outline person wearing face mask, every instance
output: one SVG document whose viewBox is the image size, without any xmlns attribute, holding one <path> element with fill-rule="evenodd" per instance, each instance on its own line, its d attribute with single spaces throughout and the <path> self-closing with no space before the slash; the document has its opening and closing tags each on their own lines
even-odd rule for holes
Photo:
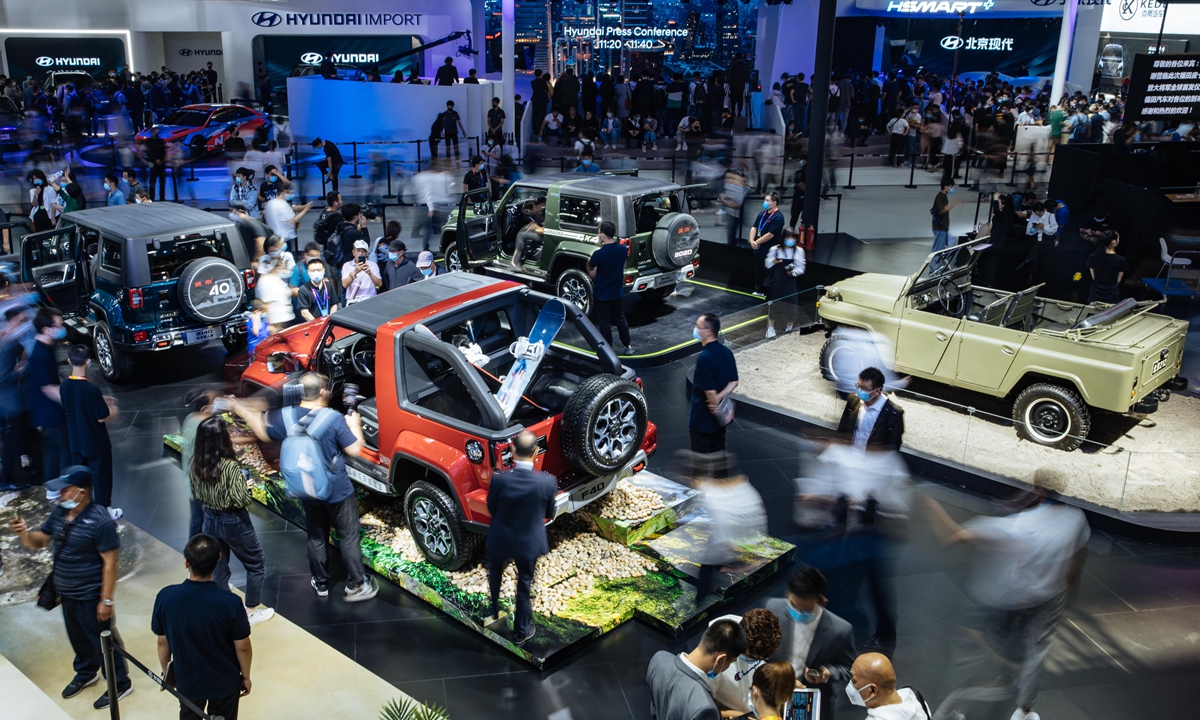
<svg viewBox="0 0 1200 720">
<path fill-rule="evenodd" d="M 476 155 L 471 158 L 470 165 L 470 169 L 465 173 L 462 183 L 462 192 L 465 193 L 489 186 L 487 171 L 483 167 L 484 161 L 481 156 Z"/>
<path fill-rule="evenodd" d="M 338 294 L 332 283 L 326 276 L 326 267 L 319 255 L 315 257 L 309 257 L 306 262 L 307 274 L 307 280 L 297 289 L 297 303 L 301 317 L 306 321 L 328 316 L 338 310 Z"/>
<path fill-rule="evenodd" d="M 501 145 L 504 140 L 504 123 L 506 119 L 506 114 L 500 106 L 501 102 L 500 97 L 493 97 L 491 103 L 491 108 L 487 114 L 487 139 L 491 140 L 493 145 Z"/>
<path fill-rule="evenodd" d="M 48 187 L 49 183 L 46 174 L 40 169 L 35 168 L 29 172 L 27 179 L 31 187 L 29 193 L 31 211 L 29 215 L 32 222 L 32 232 L 40 232 L 53 229 L 57 194 Z"/>
<path fill-rule="evenodd" d="M 600 137 L 603 149 L 616 149 L 618 140 L 621 136 L 622 125 L 620 120 L 612 109 L 609 109 L 600 126 Z"/>
<path fill-rule="evenodd" d="M 716 414 L 723 403 L 738 385 L 738 375 L 735 357 L 730 349 L 719 341 L 720 321 L 716 315 L 707 312 L 698 318 L 693 329 L 693 338 L 700 342 L 702 347 L 695 364 L 689 414 L 690 450 L 695 453 L 708 454 L 725 451 L 726 427 L 733 416 L 718 418 Z"/>
<path fill-rule="evenodd" d="M 402 287 L 423 277 L 413 261 L 406 254 L 406 244 L 397 238 L 388 245 L 387 260 L 382 270 L 382 286 L 381 291 L 387 291 Z"/>
<path fill-rule="evenodd" d="M 234 209 L 243 209 L 251 218 L 260 219 L 261 215 L 257 188 L 253 182 L 253 173 L 247 167 L 239 167 L 235 172 L 229 198 L 230 207 Z"/>
<path fill-rule="evenodd" d="M 592 151 L 588 149 L 584 149 L 581 154 L 579 165 L 574 168 L 572 172 L 578 173 L 593 174 L 599 173 L 600 169 L 598 165 L 594 162 L 594 156 Z"/>
<path fill-rule="evenodd" d="M 877 653 L 865 653 L 857 658 L 851 668 L 851 675 L 846 687 L 846 694 L 853 705 L 867 709 L 867 719 L 872 720 L 930 720 L 931 711 L 919 692 L 907 687 L 897 689 L 895 671 L 891 662 L 885 655 Z"/>
<path fill-rule="evenodd" d="M 112 174 L 107 174 L 104 179 L 104 188 L 107 194 L 107 206 L 112 206 L 125 205 L 127 201 L 124 193 L 119 188 L 118 178 Z"/>
<path fill-rule="evenodd" d="M 92 502 L 92 476 L 87 467 L 73 466 L 64 469 L 63 474 L 46 483 L 47 494 L 54 493 L 59 499 L 58 505 L 37 530 L 30 530 L 22 517 L 11 520 L 11 529 L 28 549 L 37 550 L 54 543 L 53 581 L 61 600 L 62 614 L 68 637 L 74 653 L 74 677 L 62 691 L 62 698 L 68 699 L 79 695 L 85 688 L 98 682 L 104 669 L 100 634 L 113 629 L 114 603 L 120 542 L 115 522 L 104 508 Z M 118 698 L 123 698 L 133 691 L 124 657 L 116 652 L 114 660 Z M 107 690 L 92 706 L 98 709 L 107 708 L 110 704 Z"/>
<path fill-rule="evenodd" d="M 723 672 L 710 684 L 715 699 L 724 717 L 754 712 L 755 708 L 752 695 L 752 682 L 756 671 L 767 663 L 767 659 L 778 651 L 782 637 L 779 621 L 771 612 L 763 608 L 753 608 L 740 617 L 733 615 L 726 615 L 711 621 L 731 620 L 740 623 L 747 636 L 747 649 Z M 794 684 L 794 674 L 789 664 L 787 675 L 789 688 Z"/>
<path fill-rule="evenodd" d="M 798 316 L 798 294 L 800 289 L 799 277 L 805 272 L 805 254 L 803 248 L 798 246 L 798 238 L 795 232 L 785 231 L 782 244 L 773 246 L 769 252 L 765 264 L 768 274 L 767 298 L 769 305 L 768 327 L 766 335 L 768 339 L 776 336 L 776 323 L 783 323 L 785 327 L 784 332 L 790 332 Z"/>
<path fill-rule="evenodd" d="M 56 344 L 65 339 L 67 333 L 60 312 L 52 308 L 41 308 L 34 319 L 36 341 L 27 361 L 23 376 L 30 425 L 36 429 L 40 440 L 41 460 L 44 482 L 48 482 L 60 475 L 62 470 L 68 463 L 68 449 L 65 428 L 66 418 L 61 404 L 60 389 L 61 379 L 58 372 L 55 351 Z"/>
<path fill-rule="evenodd" d="M 285 249 L 283 239 L 277 235 L 271 235 L 264 241 L 264 254 L 260 256 L 258 270 L 259 274 L 265 274 L 277 268 L 281 268 L 283 274 L 290 277 L 296 266 L 293 254 Z"/>
<path fill-rule="evenodd" d="M 369 246 L 365 240 L 356 240 L 353 246 L 353 259 L 345 263 L 341 269 L 341 278 L 346 304 L 350 305 L 376 295 L 378 289 L 382 284 L 381 272 L 376 262 L 368 259 Z"/>
<path fill-rule="evenodd" d="M 802 686 L 820 690 L 822 720 L 833 720 L 833 693 L 835 686 L 846 684 L 855 656 L 852 627 L 848 622 L 825 608 L 827 581 L 819 570 L 806 565 L 796 570 L 786 584 L 786 598 L 770 599 L 765 607 L 779 618 L 782 634 L 780 649 L 771 660 L 790 661 L 795 671 L 795 681 Z"/>
<path fill-rule="evenodd" d="M 314 203 L 311 201 L 304 205 L 298 206 L 291 204 L 296 192 L 291 186 L 287 186 L 280 192 L 278 196 L 268 201 L 264 207 L 264 220 L 274 233 L 283 238 L 288 250 L 295 252 L 297 248 L 297 229 L 305 214 L 310 210 Z"/>
<path fill-rule="evenodd" d="M 932 228 L 934 239 L 932 253 L 949 247 L 953 244 L 950 237 L 950 220 L 949 216 L 950 210 L 960 204 L 960 200 L 951 201 L 949 197 L 954 191 L 954 180 L 944 178 L 941 182 L 940 192 L 936 195 L 930 211 L 932 218 Z"/>
<path fill-rule="evenodd" d="M 416 278 L 412 282 L 427 280 L 442 273 L 436 265 L 432 251 L 422 251 L 418 256 L 416 263 L 417 269 L 421 276 Z"/>
<path fill-rule="evenodd" d="M 652 658 L 647 669 L 646 680 L 651 700 L 651 715 L 658 720 L 719 720 L 721 715 L 709 685 L 747 650 L 747 640 L 745 632 L 739 623 L 732 620 L 721 619 L 714 622 L 707 628 L 696 647 L 691 652 L 675 654 L 659 650 Z"/>
<path fill-rule="evenodd" d="M 762 208 L 750 230 L 749 239 L 755 261 L 755 294 L 763 295 L 767 279 L 766 261 L 771 248 L 781 241 L 786 219 L 778 207 L 779 197 L 778 192 L 768 192 L 764 198 Z"/>
<path fill-rule="evenodd" d="M 878 368 L 868 367 L 861 372 L 858 378 L 855 393 L 848 398 L 838 426 L 838 432 L 851 440 L 854 447 L 859 450 L 882 450 L 897 451 L 901 448 L 904 429 L 904 411 L 893 403 L 884 393 L 885 376 Z"/>
</svg>

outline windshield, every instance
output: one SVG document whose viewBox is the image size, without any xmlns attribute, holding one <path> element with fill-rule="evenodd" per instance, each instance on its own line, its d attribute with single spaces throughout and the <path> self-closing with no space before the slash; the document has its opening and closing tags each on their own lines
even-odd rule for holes
<svg viewBox="0 0 1200 720">
<path fill-rule="evenodd" d="M 930 255 L 913 285 L 913 290 L 924 289 L 944 277 L 959 274 L 970 269 L 976 249 L 980 248 L 979 243 L 965 243 L 947 248 Z"/>
<path fill-rule="evenodd" d="M 168 125 L 174 125 L 192 127 L 200 127 L 205 125 L 209 116 L 209 112 L 205 111 L 187 110 L 179 110 L 167 116 L 161 124 Z"/>
</svg>

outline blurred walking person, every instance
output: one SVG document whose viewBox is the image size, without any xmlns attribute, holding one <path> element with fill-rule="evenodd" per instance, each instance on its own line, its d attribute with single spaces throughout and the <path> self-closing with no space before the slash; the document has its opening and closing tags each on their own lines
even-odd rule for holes
<svg viewBox="0 0 1200 720">
<path fill-rule="evenodd" d="M 1016 497 L 1017 512 L 1002 517 L 979 517 L 959 526 L 937 502 L 927 498 L 925 503 L 939 537 L 946 545 L 968 544 L 977 550 L 966 592 L 977 608 L 973 630 L 980 631 L 985 647 L 964 644 L 951 666 L 970 678 L 943 701 L 934 717 L 956 718 L 956 704 L 969 699 L 999 699 L 996 695 L 1011 696 L 1012 688 L 995 688 L 990 682 L 996 675 L 988 666 L 999 652 L 1014 659 L 1019 668 L 1015 677 L 1016 707 L 1011 720 L 1039 720 L 1040 716 L 1032 709 L 1037 697 L 1039 676 L 1049 652 L 1058 621 L 1071 590 L 1079 585 L 1091 530 L 1082 510 L 1050 499 L 1048 493 L 1066 494 L 1069 476 L 1059 470 L 1043 467 L 1034 472 L 1033 491 Z"/>
</svg>

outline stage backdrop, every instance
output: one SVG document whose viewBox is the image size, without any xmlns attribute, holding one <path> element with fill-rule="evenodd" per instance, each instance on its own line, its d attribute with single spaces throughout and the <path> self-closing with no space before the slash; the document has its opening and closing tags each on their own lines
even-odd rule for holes
<svg viewBox="0 0 1200 720">
<path fill-rule="evenodd" d="M 111 68 L 122 70 L 127 66 L 125 42 L 119 38 L 99 37 L 39 37 L 16 36 L 6 38 L 4 44 L 9 77 L 23 81 L 27 74 L 40 81 L 50 71 L 82 71 L 97 77 Z"/>
<path fill-rule="evenodd" d="M 284 90 L 293 68 L 306 65 L 319 66 L 323 56 L 331 55 L 335 64 L 356 66 L 364 70 L 376 65 L 384 81 L 390 81 L 397 70 L 401 70 L 407 76 L 410 68 L 420 62 L 421 52 L 400 58 L 394 56 L 420 45 L 420 39 L 414 35 L 363 35 L 354 36 L 328 35 L 258 35 L 253 42 L 255 67 L 270 77 L 273 89 L 277 92 Z M 465 77 L 470 64 L 467 60 L 459 58 L 457 62 L 460 74 Z"/>
<path fill-rule="evenodd" d="M 915 70 L 920 67 L 946 77 L 952 73 L 956 47 L 958 51 L 958 72 L 993 71 L 1014 76 L 1052 76 L 1055 63 L 1061 18 L 1019 18 L 988 20 L 963 20 L 961 36 L 958 31 L 958 19 L 914 19 L 910 22 L 903 18 L 888 18 L 883 20 L 885 32 L 884 70 L 902 68 Z"/>
</svg>

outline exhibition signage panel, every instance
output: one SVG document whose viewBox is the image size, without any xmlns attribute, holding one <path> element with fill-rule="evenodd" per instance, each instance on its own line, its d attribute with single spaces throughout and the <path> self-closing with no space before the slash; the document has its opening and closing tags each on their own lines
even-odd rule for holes
<svg viewBox="0 0 1200 720">
<path fill-rule="evenodd" d="M 1110 33 L 1157 35 L 1161 28 L 1166 35 L 1179 34 L 1196 34 L 1200 25 L 1200 5 L 1173 3 L 1169 6 L 1156 0 L 1113 0 L 1104 9 L 1104 13 L 1101 23 L 1101 32 Z M 1163 26 L 1165 12 L 1167 23 Z"/>
<path fill-rule="evenodd" d="M 1139 55 L 1135 56 L 1130 80 L 1126 114 L 1127 118 L 1140 121 L 1151 120 L 1178 121 L 1193 118 L 1200 112 L 1200 54 L 1152 55 Z"/>
<path fill-rule="evenodd" d="M 960 13 L 967 19 L 976 19 L 1004 17 L 1062 17 L 1064 0 L 856 0 L 853 7 L 861 14 L 895 17 L 950 17 L 957 18 Z M 1082 11 L 1093 7 L 1100 9 L 1110 4 L 1125 0 L 1078 0 L 1078 6 Z"/>
<path fill-rule="evenodd" d="M 365 70 L 371 66 L 377 66 L 384 80 L 388 82 L 398 69 L 407 75 L 409 68 L 420 61 L 420 53 L 400 58 L 394 57 L 417 46 L 421 41 L 415 35 L 261 35 L 254 38 L 255 62 L 263 64 L 275 90 L 283 90 L 294 68 L 301 66 L 319 66 L 324 56 L 330 56 L 335 64 L 357 66 Z"/>
<path fill-rule="evenodd" d="M 93 37 L 40 37 L 14 36 L 5 39 L 5 51 L 9 77 L 24 79 L 28 74 L 39 80 L 50 72 L 81 71 L 95 76 L 112 68 L 123 70 L 127 66 L 124 40 L 117 38 Z"/>
<path fill-rule="evenodd" d="M 885 70 L 904 69 L 914 71 L 920 67 L 947 77 L 954 71 L 956 51 L 958 72 L 995 72 L 1015 76 L 1044 76 L 1053 73 L 1061 18 L 1009 19 L 976 19 L 961 25 L 958 19 L 925 19 L 918 23 L 909 23 L 905 18 L 882 18 L 886 40 L 893 48 L 893 55 L 885 59 Z"/>
</svg>

